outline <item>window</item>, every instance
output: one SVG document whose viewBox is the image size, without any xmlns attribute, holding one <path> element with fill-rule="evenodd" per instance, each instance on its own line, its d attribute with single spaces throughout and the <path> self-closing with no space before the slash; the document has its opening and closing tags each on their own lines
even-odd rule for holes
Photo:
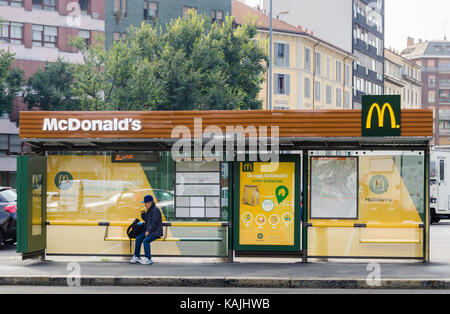
<svg viewBox="0 0 450 314">
<path fill-rule="evenodd" d="M 32 0 L 32 7 L 37 9 L 52 10 L 56 10 L 56 0 Z"/>
<path fill-rule="evenodd" d="M 119 11 L 125 18 L 127 15 L 127 0 L 114 0 L 114 15 L 116 15 Z"/>
<path fill-rule="evenodd" d="M 9 22 L 3 22 L 5 23 L 0 23 L 0 42 L 15 44 L 22 44 L 23 36 L 23 24 L 21 23 Z"/>
<path fill-rule="evenodd" d="M 195 10 L 196 12 L 196 8 L 195 7 L 183 6 L 183 16 L 184 16 L 191 10 Z"/>
<path fill-rule="evenodd" d="M 341 89 L 337 88 L 336 91 L 336 106 L 339 108 L 343 107 L 342 106 L 342 93 Z"/>
<path fill-rule="evenodd" d="M 341 82 L 342 78 L 342 63 L 338 61 L 336 61 L 336 80 L 337 82 Z"/>
<path fill-rule="evenodd" d="M 144 4 L 144 20 L 154 20 L 158 18 L 158 4 L 157 2 L 153 2 L 145 1 Z"/>
<path fill-rule="evenodd" d="M 345 105 L 344 103 L 345 107 L 343 108 L 347 109 L 350 109 L 350 96 L 348 91 L 346 91 L 344 95 L 345 95 Z"/>
<path fill-rule="evenodd" d="M 442 159 L 440 159 L 439 162 L 440 166 L 439 167 L 440 177 L 440 181 L 444 181 L 445 179 L 445 161 Z"/>
<path fill-rule="evenodd" d="M 275 93 L 281 95 L 289 95 L 290 91 L 290 76 L 285 74 L 275 74 L 275 85 L 276 83 L 275 89 Z"/>
<path fill-rule="evenodd" d="M 23 5 L 23 0 L 0 0 L 0 5 L 7 5 L 15 7 L 22 7 Z"/>
<path fill-rule="evenodd" d="M 42 47 L 56 47 L 57 39 L 57 27 L 49 26 L 36 25 L 32 25 L 32 40 L 33 46 Z"/>
<path fill-rule="evenodd" d="M 309 48 L 305 48 L 305 59 L 304 63 L 305 61 L 304 68 L 305 70 L 310 71 L 311 69 L 311 59 L 310 50 Z"/>
<path fill-rule="evenodd" d="M 326 103 L 330 105 L 331 105 L 332 101 L 332 87 L 329 85 L 327 85 L 326 90 Z"/>
<path fill-rule="evenodd" d="M 315 54 L 315 64 L 316 74 L 320 75 L 321 73 L 321 54 L 317 52 Z"/>
<path fill-rule="evenodd" d="M 122 9 L 121 7 L 123 15 L 125 18 L 127 15 L 127 0 L 122 0 Z"/>
<path fill-rule="evenodd" d="M 289 46 L 288 44 L 280 43 L 275 43 L 275 61 L 274 59 L 275 66 L 285 67 L 289 67 Z"/>
<path fill-rule="evenodd" d="M 310 99 L 311 97 L 311 80 L 309 78 L 305 78 L 304 83 L 305 81 L 304 86 L 304 92 L 305 98 Z"/>
<path fill-rule="evenodd" d="M 120 40 L 125 41 L 127 36 L 127 34 L 126 33 L 114 32 L 113 35 L 113 39 L 115 42 Z"/>
<path fill-rule="evenodd" d="M 315 84 L 315 101 L 320 101 L 321 96 L 320 98 L 321 90 L 320 92 L 321 86 L 321 85 L 319 81 L 316 81 Z"/>
<path fill-rule="evenodd" d="M 89 8 L 89 0 L 79 0 L 80 10 L 82 14 L 88 14 Z"/>
<path fill-rule="evenodd" d="M 212 10 L 212 23 L 215 23 L 222 24 L 223 20 L 223 11 L 219 10 Z"/>
<path fill-rule="evenodd" d="M 327 57 L 327 77 L 329 80 L 330 76 L 330 65 L 331 67 L 330 62 L 330 57 Z"/>
<path fill-rule="evenodd" d="M 429 91 L 428 94 L 428 102 L 431 103 L 435 103 L 436 95 L 435 91 Z"/>
<path fill-rule="evenodd" d="M 349 85 L 350 83 L 350 67 L 349 65 L 345 65 L 345 69 L 344 76 L 345 84 Z"/>
<path fill-rule="evenodd" d="M 84 39 L 86 46 L 89 46 L 90 44 L 90 31 L 88 30 L 79 30 L 79 34 L 78 35 L 79 37 Z"/>
</svg>

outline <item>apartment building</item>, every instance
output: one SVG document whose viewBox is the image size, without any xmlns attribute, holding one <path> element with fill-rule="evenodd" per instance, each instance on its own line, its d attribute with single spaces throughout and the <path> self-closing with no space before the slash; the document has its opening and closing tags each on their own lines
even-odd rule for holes
<svg viewBox="0 0 450 314">
<path fill-rule="evenodd" d="M 402 52 L 402 56 L 422 66 L 422 73 L 421 77 L 422 87 L 422 108 L 430 108 L 434 110 L 434 141 L 435 145 L 442 145 L 446 146 L 450 145 L 450 41 L 444 40 L 422 41 L 417 42 L 412 38 L 408 38 L 407 44 L 407 48 Z"/>
<path fill-rule="evenodd" d="M 22 143 L 19 138 L 19 130 L 15 123 L 11 122 L 7 115 L 0 117 L 0 186 L 10 186 L 16 189 L 16 156 L 22 152 Z"/>
<path fill-rule="evenodd" d="M 91 42 L 96 32 L 104 33 L 105 27 L 105 0 L 0 0 L 0 16 L 4 22 L 0 23 L 0 49 L 8 49 L 15 54 L 15 64 L 25 71 L 25 77 L 29 78 L 40 68 L 44 67 L 46 61 L 53 62 L 60 58 L 70 62 L 82 62 L 82 56 L 69 42 L 72 37 L 84 37 L 87 43 Z M 19 97 L 15 105 L 15 109 L 11 116 L 11 120 L 16 120 L 19 111 L 26 108 Z"/>
<path fill-rule="evenodd" d="M 324 109 L 351 109 L 352 87 L 352 64 L 356 57 L 349 52 L 318 38 L 313 34 L 280 20 L 273 19 L 273 70 L 272 109 L 279 109 L 315 110 Z M 264 45 L 269 42 L 269 27 L 270 17 L 262 11 L 250 7 L 238 1 L 233 1 L 232 14 L 237 24 L 241 24 L 256 20 L 257 26 L 259 30 L 258 39 Z M 259 95 L 263 101 L 263 108 L 268 109 L 269 80 L 267 76 Z"/>
<path fill-rule="evenodd" d="M 127 29 L 132 25 L 137 26 L 143 22 L 158 23 L 163 26 L 170 22 L 173 19 L 182 16 L 190 9 L 196 9 L 199 14 L 210 16 L 213 21 L 221 22 L 231 11 L 231 0 L 186 0 L 184 1 L 174 0 L 154 1 L 140 0 L 110 0 L 105 2 L 106 18 L 106 46 L 110 47 L 114 41 L 126 38 Z"/>
<path fill-rule="evenodd" d="M 361 108 L 362 95 L 369 94 L 384 94 L 384 0 L 304 0 L 293 1 L 289 0 L 278 0 L 273 2 L 273 14 L 288 23 L 313 31 L 316 36 L 342 49 L 352 52 L 356 59 L 353 65 L 353 108 Z M 263 9 L 268 12 L 270 0 L 263 0 Z"/>
<path fill-rule="evenodd" d="M 420 109 L 422 101 L 421 94 L 422 85 L 421 78 L 421 67 L 417 64 L 403 57 L 399 54 L 386 48 L 384 53 L 385 57 L 384 86 L 385 94 L 392 95 L 401 95 L 401 99 L 402 109 Z"/>
</svg>

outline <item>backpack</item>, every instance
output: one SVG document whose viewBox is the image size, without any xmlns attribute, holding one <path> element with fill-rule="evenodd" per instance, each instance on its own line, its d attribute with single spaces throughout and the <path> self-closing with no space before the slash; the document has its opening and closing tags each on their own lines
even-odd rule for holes
<svg viewBox="0 0 450 314">
<path fill-rule="evenodd" d="M 134 239 L 141 234 L 146 231 L 146 227 L 145 223 L 141 222 L 140 221 L 139 219 L 135 219 L 131 225 L 127 228 L 127 234 L 130 239 Z"/>
</svg>

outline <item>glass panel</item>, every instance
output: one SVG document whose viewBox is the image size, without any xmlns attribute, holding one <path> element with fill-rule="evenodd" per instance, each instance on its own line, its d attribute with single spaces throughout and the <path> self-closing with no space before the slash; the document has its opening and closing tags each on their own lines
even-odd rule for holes
<svg viewBox="0 0 450 314">
<path fill-rule="evenodd" d="M 177 172 L 176 179 L 178 184 L 185 183 L 212 183 L 219 184 L 220 182 L 220 172 L 214 173 L 180 173 Z"/>
<path fill-rule="evenodd" d="M 220 186 L 218 185 L 177 185 L 176 190 L 176 195 L 183 196 L 203 196 L 201 195 L 210 196 L 220 195 Z"/>
<path fill-rule="evenodd" d="M 32 224 L 32 236 L 42 235 L 42 187 L 43 189 L 42 182 L 42 178 L 43 178 L 42 174 L 36 174 L 32 176 L 32 218 L 31 216 Z"/>
<path fill-rule="evenodd" d="M 105 226 L 88 226 L 82 224 L 101 221 L 122 222 L 125 226 L 109 227 L 108 236 L 112 238 L 127 238 L 126 228 L 136 218 L 141 219 L 140 215 L 143 208 L 142 200 L 145 195 L 153 195 L 157 202 L 157 206 L 161 209 L 163 221 L 188 221 L 205 220 L 205 213 L 216 221 L 223 221 L 227 219 L 227 207 L 212 206 L 212 201 L 204 200 L 205 206 L 191 212 L 190 198 L 195 196 L 175 196 L 174 189 L 175 177 L 174 168 L 175 164 L 169 153 L 160 153 L 159 162 L 112 162 L 111 152 L 100 153 L 94 152 L 80 155 L 73 153 L 65 153 L 65 155 L 49 155 L 47 159 L 47 216 L 49 221 L 63 221 L 78 224 L 77 226 L 47 226 L 48 253 L 109 254 L 130 254 L 129 241 L 105 241 Z M 170 241 L 166 242 L 159 241 L 152 243 L 152 253 L 166 255 L 194 254 L 203 255 L 227 255 L 227 227 L 196 228 L 188 227 L 169 227 L 163 229 L 167 238 L 220 238 L 224 241 L 196 242 L 185 241 L 179 242 Z M 228 168 L 222 163 L 223 175 L 215 191 L 215 205 L 221 196 L 222 203 L 228 204 Z M 206 162 L 207 169 L 221 169 L 220 164 L 212 166 Z M 174 208 L 175 201 L 178 205 L 176 218 Z M 220 183 L 224 189 L 220 196 Z"/>
<path fill-rule="evenodd" d="M 338 158 L 357 158 L 358 216 L 354 219 L 329 219 L 325 217 L 318 219 L 313 218 L 316 211 L 313 197 L 308 208 L 309 222 L 313 224 L 308 230 L 308 256 L 391 257 L 410 257 L 419 258 L 423 257 L 423 229 L 419 227 L 425 223 L 425 185 L 424 170 L 425 162 L 423 152 L 389 151 L 374 152 L 370 151 L 328 151 L 326 152 L 313 152 L 314 155 L 342 156 Z M 332 189 L 339 192 L 345 184 L 346 180 L 334 181 L 337 177 L 333 168 L 328 173 L 329 186 L 334 185 Z M 314 170 L 314 161 L 310 174 L 312 194 L 314 195 L 314 184 L 317 174 Z"/>
<path fill-rule="evenodd" d="M 299 192 L 295 190 L 295 162 L 280 162 L 277 167 L 272 167 L 273 164 L 266 162 L 261 162 L 245 163 L 240 163 L 239 218 L 239 245 L 281 245 L 292 246 L 295 242 L 295 228 L 294 224 L 295 210 L 295 195 Z"/>
<path fill-rule="evenodd" d="M 345 218 L 357 218 L 357 158 L 335 157 L 313 157 L 311 161 L 311 218 Z"/>
</svg>

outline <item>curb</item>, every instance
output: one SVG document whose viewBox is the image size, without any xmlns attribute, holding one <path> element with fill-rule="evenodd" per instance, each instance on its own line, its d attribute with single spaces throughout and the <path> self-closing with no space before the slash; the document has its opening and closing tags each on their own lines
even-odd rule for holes
<svg viewBox="0 0 450 314">
<path fill-rule="evenodd" d="M 293 288 L 316 289 L 421 289 L 426 290 L 431 289 L 450 290 L 450 279 L 441 280 L 423 279 L 386 279 L 380 280 L 380 286 L 370 286 L 366 280 L 358 279 L 347 279 L 289 278 L 247 278 L 217 277 L 127 277 L 105 276 L 81 276 L 80 280 L 81 286 L 156 286 L 175 287 L 248 288 Z M 68 280 L 74 279 L 66 276 L 4 276 L 0 278 L 0 286 L 68 286 Z"/>
</svg>

